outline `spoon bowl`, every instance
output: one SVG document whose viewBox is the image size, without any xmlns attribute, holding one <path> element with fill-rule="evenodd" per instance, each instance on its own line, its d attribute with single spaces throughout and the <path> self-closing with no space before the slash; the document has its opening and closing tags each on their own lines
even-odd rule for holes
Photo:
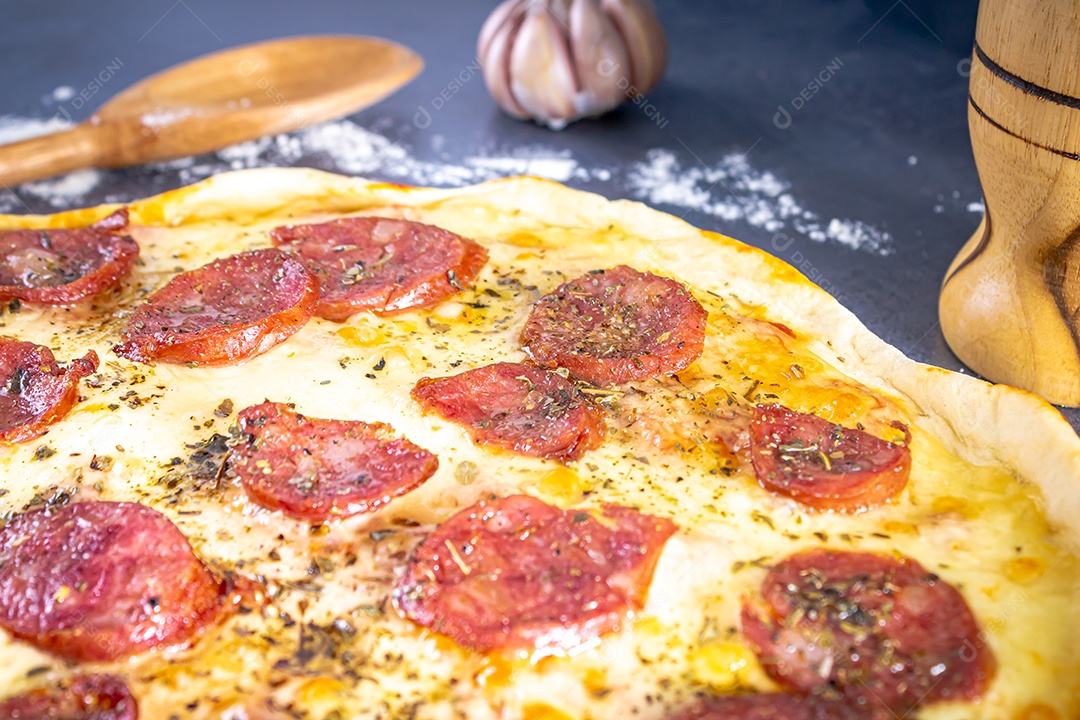
<svg viewBox="0 0 1080 720">
<path fill-rule="evenodd" d="M 131 86 L 104 104 L 89 120 L 61 132 L 0 146 L 0 184 L 7 186 L 87 167 L 120 167 L 199 154 L 258 137 L 285 132 L 349 114 L 383 99 L 417 75 L 423 67 L 422 59 L 409 49 L 383 39 L 351 36 L 306 36 L 269 41 L 220 51 L 162 71 Z"/>
</svg>

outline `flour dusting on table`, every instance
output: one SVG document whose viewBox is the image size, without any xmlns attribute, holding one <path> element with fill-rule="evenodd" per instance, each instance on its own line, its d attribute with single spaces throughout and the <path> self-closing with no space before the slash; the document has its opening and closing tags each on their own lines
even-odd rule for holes
<svg viewBox="0 0 1080 720">
<path fill-rule="evenodd" d="M 57 208 L 67 208 L 83 198 L 98 186 L 102 178 L 101 172 L 93 169 L 86 169 L 46 180 L 23 184 L 22 191 L 46 201 L 51 205 Z"/>
<path fill-rule="evenodd" d="M 729 154 L 711 166 L 704 166 L 695 161 L 687 166 L 670 150 L 656 149 L 648 152 L 645 161 L 633 164 L 626 178 L 627 185 L 636 196 L 653 205 L 665 205 L 708 214 L 731 222 L 741 221 L 777 234 L 793 230 L 817 242 L 834 241 L 849 247 L 887 256 L 894 252 L 890 234 L 861 221 L 836 218 L 824 221 L 815 213 L 804 208 L 790 191 L 790 185 L 769 172 L 754 169 L 743 154 Z"/>
<path fill-rule="evenodd" d="M 70 127 L 71 123 L 58 117 L 46 119 L 30 118 L 6 115 L 1 115 L 0 120 L 0 145 L 59 131 Z"/>
<path fill-rule="evenodd" d="M 262 167 L 310 164 L 341 172 L 424 186 L 456 187 L 513 175 L 534 175 L 588 189 L 609 190 L 589 187 L 593 183 L 611 183 L 617 192 L 628 192 L 633 198 L 670 210 L 705 214 L 722 221 L 721 230 L 729 224 L 742 223 L 779 235 L 785 233 L 802 235 L 816 242 L 830 242 L 879 255 L 893 254 L 893 243 L 889 233 L 863 221 L 840 218 L 824 218 L 804 207 L 793 193 L 790 183 L 768 171 L 757 169 L 743 155 L 731 154 L 708 166 L 667 149 L 650 149 L 641 160 L 613 167 L 586 167 L 567 149 L 537 143 L 506 150 L 491 144 L 460 160 L 423 159 L 385 135 L 347 119 L 308 127 L 297 132 L 240 143 L 214 153 L 148 165 L 146 170 L 166 176 L 175 172 L 177 184 L 186 185 L 225 171 Z M 25 204 L 32 197 L 57 210 L 101 201 L 118 202 L 133 199 L 119 195 L 91 198 L 105 174 L 96 170 L 85 170 L 45 181 L 23 184 L 17 194 L 6 189 L 0 192 L 0 212 L 27 212 Z M 0 144 L 60 130 L 70 126 L 60 118 L 40 119 L 0 116 Z M 446 139 L 435 135 L 431 139 L 432 148 L 439 152 Z M 736 227 L 727 232 L 740 235 Z"/>
<path fill-rule="evenodd" d="M 56 209 L 63 209 L 78 206 L 81 200 L 97 187 L 101 180 L 102 173 L 91 168 L 55 178 L 21 185 L 20 191 L 43 200 Z M 6 115 L 0 117 L 0 144 L 11 143 L 68 129 L 71 123 L 57 116 L 47 119 L 26 118 Z M 20 200 L 6 188 L 0 194 L 0 212 L 27 212 Z M 58 92 L 63 93 L 62 88 L 56 88 Z"/>
</svg>

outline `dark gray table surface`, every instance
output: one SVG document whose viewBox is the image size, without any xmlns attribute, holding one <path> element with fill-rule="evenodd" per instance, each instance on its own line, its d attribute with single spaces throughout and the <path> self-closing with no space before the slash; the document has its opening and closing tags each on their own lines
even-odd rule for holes
<svg viewBox="0 0 1080 720">
<path fill-rule="evenodd" d="M 801 206 L 819 217 L 858 220 L 890 236 L 891 255 L 855 250 L 833 241 L 818 242 L 788 224 L 779 230 L 675 206 L 658 205 L 699 226 L 728 234 L 800 265 L 841 299 L 871 330 L 918 361 L 964 371 L 939 332 L 936 308 L 939 284 L 951 259 L 981 218 L 970 206 L 982 199 L 966 130 L 967 73 L 975 14 L 973 1 L 936 4 L 911 0 L 743 0 L 657 3 L 672 48 L 665 81 L 648 95 L 652 117 L 631 105 L 597 120 L 576 123 L 559 133 L 508 118 L 496 109 L 475 69 L 475 36 L 495 0 L 364 2 L 256 0 L 106 0 L 91 4 L 74 0 L 6 0 L 0 34 L 0 115 L 47 118 L 60 113 L 81 121 L 108 97 L 150 73 L 212 50 L 273 37 L 314 33 L 355 33 L 387 37 L 416 49 L 427 61 L 423 74 L 392 97 L 351 119 L 399 144 L 413 160 L 451 164 L 479 154 L 512 153 L 515 147 L 540 145 L 570 154 L 581 167 L 605 167 L 612 172 L 569 179 L 567 184 L 615 198 L 637 196 L 624 169 L 646 160 L 649 150 L 669 150 L 684 168 L 714 165 L 734 153 L 786 185 Z M 109 172 L 77 205 L 131 199 L 182 185 L 185 176 L 175 169 L 137 168 Z M 15 189 L 18 211 L 54 212 L 57 208 L 36 195 Z M 51 94 L 60 85 L 84 92 L 104 73 L 109 78 L 85 100 L 57 101 Z M 338 171 L 331 156 L 315 153 L 289 161 Z M 366 173 L 369 177 L 409 181 L 388 163 Z M 726 191 L 715 187 L 711 193 L 722 202 Z M 1076 427 L 1080 415 L 1067 413 Z"/>
</svg>

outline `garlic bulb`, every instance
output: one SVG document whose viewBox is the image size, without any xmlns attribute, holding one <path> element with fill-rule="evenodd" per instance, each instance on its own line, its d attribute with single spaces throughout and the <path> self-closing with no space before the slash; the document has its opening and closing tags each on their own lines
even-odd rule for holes
<svg viewBox="0 0 1080 720">
<path fill-rule="evenodd" d="M 666 39 L 650 0 L 504 0 L 485 22 L 478 39 L 478 56 L 489 91 L 500 106 L 514 117 L 533 119 L 557 130 L 574 120 L 603 113 L 652 89 L 663 75 L 667 54 Z"/>
</svg>

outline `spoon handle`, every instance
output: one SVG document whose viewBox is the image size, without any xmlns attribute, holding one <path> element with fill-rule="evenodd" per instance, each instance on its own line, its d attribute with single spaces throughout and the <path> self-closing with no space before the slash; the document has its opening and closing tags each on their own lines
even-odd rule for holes
<svg viewBox="0 0 1080 720">
<path fill-rule="evenodd" d="M 100 158 L 102 131 L 99 126 L 83 122 L 73 128 L 0 146 L 0 186 L 8 188 L 18 184 L 94 166 Z"/>
</svg>

